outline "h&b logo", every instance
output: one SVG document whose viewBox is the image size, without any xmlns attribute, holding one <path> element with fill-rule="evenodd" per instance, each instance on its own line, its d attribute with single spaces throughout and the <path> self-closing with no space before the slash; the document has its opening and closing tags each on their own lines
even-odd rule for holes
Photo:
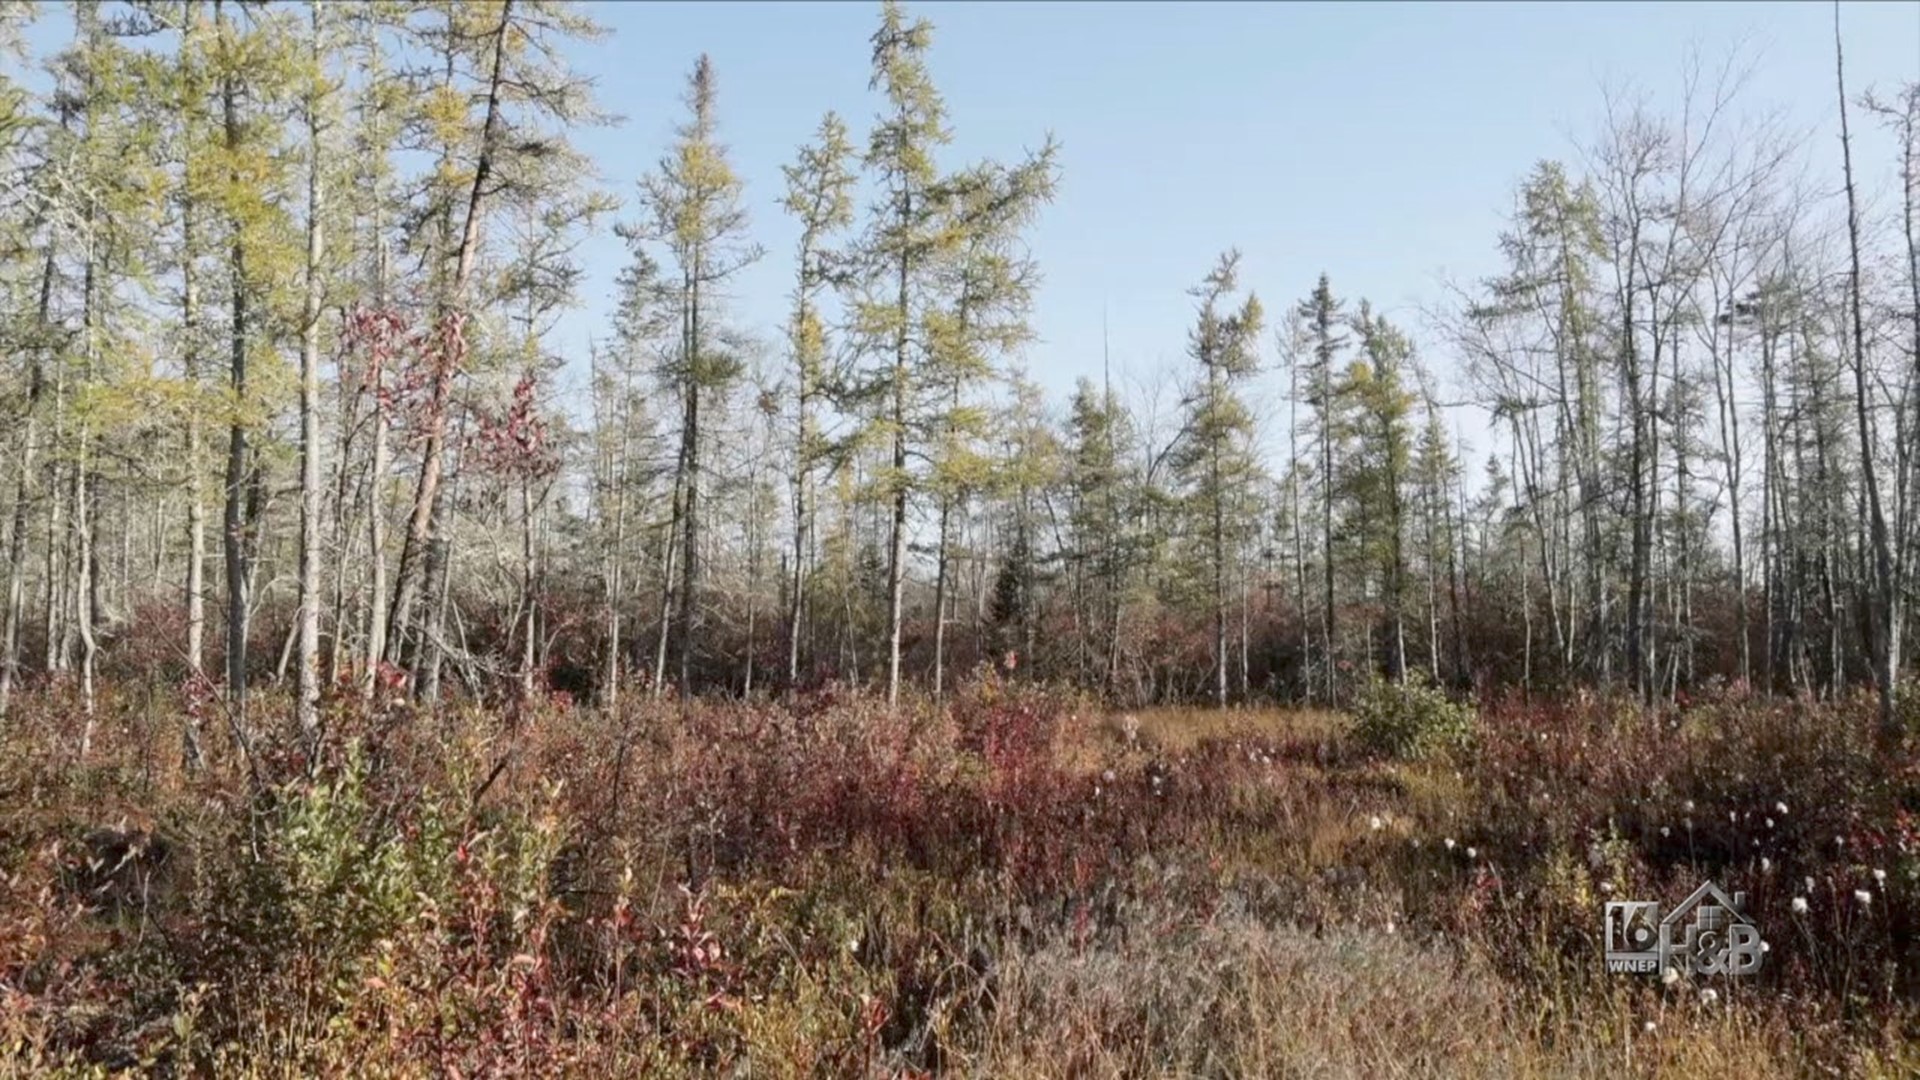
<svg viewBox="0 0 1920 1080">
<path fill-rule="evenodd" d="M 1608 971 L 1646 973 L 1683 968 L 1697 975 L 1749 975 L 1759 971 L 1767 950 L 1757 926 L 1743 913 L 1745 893 L 1730 896 L 1709 880 L 1663 918 L 1658 901 L 1616 901 L 1605 904 L 1605 955 Z"/>
</svg>

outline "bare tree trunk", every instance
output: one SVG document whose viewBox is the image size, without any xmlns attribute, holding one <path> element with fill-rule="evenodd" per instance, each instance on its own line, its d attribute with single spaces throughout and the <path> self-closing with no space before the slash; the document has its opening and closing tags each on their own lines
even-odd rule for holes
<svg viewBox="0 0 1920 1080">
<path fill-rule="evenodd" d="M 1858 211 L 1852 166 L 1838 0 L 1834 9 L 1837 95 L 1839 99 L 1844 178 L 1848 212 L 1849 289 L 1856 416 L 1873 554 L 1873 594 L 1874 628 L 1879 640 L 1868 645 L 1880 701 L 1880 723 L 1882 735 L 1891 740 L 1901 733 L 1896 707 L 1901 629 L 1900 598 L 1897 594 L 1891 544 L 1874 459 L 1875 442 L 1870 417 L 1869 391 L 1862 307 L 1862 290 Z"/>
<path fill-rule="evenodd" d="M 1628 394 L 1627 408 L 1631 411 L 1631 441 L 1628 466 L 1631 509 L 1631 561 L 1628 588 L 1627 663 L 1633 674 L 1635 691 L 1644 703 L 1651 700 L 1653 688 L 1649 675 L 1651 660 L 1646 635 L 1646 614 L 1651 556 L 1651 513 L 1648 496 L 1646 452 L 1648 420 L 1636 343 L 1632 302 L 1629 298 L 1623 318 Z M 1626 292 L 1630 298 L 1634 288 L 1630 280 Z"/>
<path fill-rule="evenodd" d="M 537 605 L 536 586 L 535 507 L 530 476 L 522 475 L 520 479 L 522 526 L 521 575 L 522 580 L 523 640 L 520 670 L 520 693 L 523 701 L 530 701 L 536 692 L 536 677 Z"/>
<path fill-rule="evenodd" d="M 226 622 L 225 655 L 228 700 L 238 729 L 246 730 L 247 648 L 250 612 L 246 493 L 249 476 L 249 447 L 244 413 L 249 401 L 247 344 L 248 318 L 245 247 L 238 221 L 229 223 L 232 234 L 230 243 L 231 307 L 230 384 L 238 412 L 229 426 L 223 522 L 223 546 L 226 586 Z M 222 87 L 226 146 L 230 155 L 238 153 L 241 135 L 237 104 L 238 88 L 229 63 Z M 216 19 L 222 30 L 223 48 L 233 49 L 230 26 L 220 11 L 220 0 L 216 0 Z M 229 170 L 229 182 L 239 183 L 237 174 Z"/>
<path fill-rule="evenodd" d="M 679 681 L 682 694 L 690 694 L 693 686 L 693 659 L 700 620 L 698 499 L 699 495 L 699 386 L 690 381 L 688 385 L 683 442 L 685 478 L 680 517 L 682 532 L 680 564 L 681 573 L 679 611 Z"/>
<path fill-rule="evenodd" d="M 1118 470 L 1120 459 L 1115 442 L 1116 412 L 1111 383 L 1106 323 L 1103 312 L 1103 363 L 1102 408 L 1106 415 L 1104 430 L 1106 463 L 1117 472 L 1107 480 L 1109 485 L 1106 493 L 1108 550 L 1102 553 L 1106 574 L 1108 621 L 1104 690 L 1110 695 L 1118 692 L 1121 648 L 1121 632 L 1125 591 L 1126 564 L 1117 552 L 1126 542 L 1122 520 Z"/>
<path fill-rule="evenodd" d="M 1530 699 L 1532 690 L 1533 676 L 1534 627 L 1531 573 L 1528 563 L 1526 545 L 1518 545 L 1519 560 L 1520 596 L 1523 629 L 1522 678 L 1521 683 L 1523 692 Z"/>
<path fill-rule="evenodd" d="M 1320 437 L 1322 448 L 1321 486 L 1323 581 L 1323 661 L 1326 667 L 1328 706 L 1337 706 L 1339 697 L 1336 633 L 1335 568 L 1333 554 L 1333 443 L 1330 425 L 1323 422 Z M 1324 418 L 1331 418 L 1333 405 L 1331 378 L 1327 362 L 1320 364 L 1320 400 Z"/>
<path fill-rule="evenodd" d="M 92 498 L 88 468 L 90 462 L 89 445 L 91 437 L 84 424 L 79 435 L 78 461 L 73 471 L 75 560 L 77 583 L 73 596 L 75 621 L 81 645 L 81 685 L 83 710 L 86 721 L 79 754 L 83 760 L 89 755 L 95 723 L 95 667 L 97 644 L 92 598 L 96 579 L 90 502 Z"/>
<path fill-rule="evenodd" d="M 809 379 L 803 374 L 800 389 L 798 431 L 799 447 L 794 490 L 794 527 L 788 620 L 788 653 L 787 676 L 790 690 L 798 685 L 800 678 L 806 604 L 808 547 L 813 526 L 814 504 L 814 480 L 811 456 L 812 434 L 812 390 Z"/>
<path fill-rule="evenodd" d="M 1664 531 L 1661 527 L 1660 436 L 1660 370 L 1666 341 L 1661 332 L 1657 287 L 1648 288 L 1649 326 L 1652 347 L 1647 370 L 1646 396 L 1645 489 L 1646 494 L 1647 574 L 1642 593 L 1643 624 L 1644 701 L 1650 705 L 1659 694 L 1660 637 L 1656 611 L 1662 577 L 1659 572 L 1665 551 Z"/>
<path fill-rule="evenodd" d="M 1253 559 L 1244 553 L 1240 564 L 1239 643 L 1239 693 L 1243 702 L 1251 699 L 1250 645 L 1251 641 L 1251 610 Z"/>
<path fill-rule="evenodd" d="M 361 677 L 362 697 L 372 697 L 379 669 L 387 650 L 388 612 L 386 606 L 386 481 L 389 464 L 387 407 L 384 398 L 384 361 L 373 366 L 371 460 L 367 499 L 367 542 L 369 575 L 365 649 Z M 376 303 L 384 310 L 384 290 L 383 286 L 377 293 Z M 381 256 L 383 267 L 385 254 L 383 242 Z"/>
<path fill-rule="evenodd" d="M 621 618 L 617 601 L 621 593 L 618 559 L 614 557 L 609 564 L 606 604 L 606 640 L 603 661 L 601 700 L 605 709 L 612 710 L 618 708 L 621 671 Z"/>
<path fill-rule="evenodd" d="M 751 699 L 756 671 L 758 600 L 761 567 L 760 474 L 760 459 L 757 455 L 749 471 L 749 482 L 746 539 L 747 545 L 746 640 L 742 696 Z M 771 449 L 769 438 L 765 448 Z"/>
<path fill-rule="evenodd" d="M 74 557 L 77 577 L 73 595 L 73 615 L 81 643 L 81 685 L 83 709 L 86 721 L 79 751 L 83 761 L 89 754 L 95 723 L 95 665 L 97 653 L 96 622 L 99 616 L 97 569 L 95 559 L 91 475 L 91 421 L 83 412 L 77 435 L 77 454 L 72 473 Z M 84 272 L 82 330 L 84 337 L 83 386 L 97 378 L 99 305 L 98 268 L 92 232 L 96 218 L 91 203 L 87 214 L 87 251 Z"/>
<path fill-rule="evenodd" d="M 810 376 L 803 370 L 799 376 L 796 465 L 794 488 L 794 524 L 788 605 L 788 640 L 787 677 L 790 690 L 799 685 L 806 606 L 807 558 L 814 510 L 814 480 L 811 456 L 813 439 L 812 388 Z"/>
<path fill-rule="evenodd" d="M 1437 580 L 1438 567 L 1435 524 L 1436 512 L 1436 495 L 1443 499 L 1445 495 L 1438 492 L 1438 486 L 1443 480 L 1443 475 L 1433 477 L 1433 483 L 1423 484 L 1422 501 L 1423 540 L 1426 553 L 1426 593 L 1429 678 L 1434 685 L 1439 685 L 1441 680 L 1440 660 L 1439 611 Z M 1431 413 L 1432 404 L 1429 398 L 1428 408 Z"/>
<path fill-rule="evenodd" d="M 1022 637 L 1021 662 L 1026 665 L 1029 678 L 1038 678 L 1040 671 L 1034 659 L 1037 654 L 1037 621 L 1035 617 L 1031 561 L 1023 575 L 1022 592 L 1024 599 L 1020 614 L 1020 628 Z M 1023 492 L 1022 498 L 1024 509 L 1022 526 L 1023 536 L 1023 550 L 1031 552 L 1029 536 L 1031 532 L 1031 492 Z"/>
<path fill-rule="evenodd" d="M 801 473 L 793 485 L 793 564 L 789 586 L 793 592 L 787 598 L 787 687 L 799 686 L 801 680 L 801 640 L 806 632 L 806 540 L 813 526 L 810 516 L 814 513 L 812 467 L 803 463 Z M 802 420 L 801 427 L 804 436 L 807 421 Z"/>
<path fill-rule="evenodd" d="M 1390 514 L 1389 571 L 1388 575 L 1390 638 L 1388 644 L 1391 673 L 1394 682 L 1404 685 L 1407 675 L 1405 618 L 1405 591 L 1406 563 L 1404 547 L 1405 515 L 1400 489 L 1401 477 L 1390 466 L 1388 479 Z M 1559 623 L 1557 617 L 1555 623 L 1557 634 Z"/>
<path fill-rule="evenodd" d="M 893 425 L 891 459 L 891 527 L 887 576 L 888 599 L 887 701 L 890 708 L 898 705 L 900 687 L 905 565 L 907 551 L 908 465 L 906 438 L 909 322 L 911 313 L 909 293 L 909 258 L 907 249 L 903 245 L 898 264 L 896 315 L 899 321 L 894 344 L 890 416 Z M 911 221 L 910 204 L 903 203 L 901 215 L 903 225 Z"/>
<path fill-rule="evenodd" d="M 944 677 L 949 581 L 949 561 L 951 496 L 942 496 L 940 509 L 937 542 L 934 606 L 934 656 L 932 689 L 935 700 L 941 700 L 944 690 Z"/>
<path fill-rule="evenodd" d="M 309 152 L 306 288 L 301 329 L 300 389 L 301 497 L 299 552 L 298 671 L 296 698 L 297 722 L 303 740 L 312 750 L 318 740 L 320 589 L 321 480 L 319 418 L 319 328 L 322 298 L 320 267 L 323 256 L 320 101 L 322 0 L 315 0 L 310 9 L 313 80 L 306 105 Z"/>
<path fill-rule="evenodd" d="M 1743 467 L 1739 429 L 1739 409 L 1735 402 L 1734 349 L 1731 325 L 1723 347 L 1720 335 L 1719 309 L 1722 303 L 1733 303 L 1733 296 L 1721 298 L 1716 287 L 1714 318 L 1709 323 L 1709 343 L 1714 372 L 1716 403 L 1724 452 L 1725 474 L 1730 503 L 1733 565 L 1731 569 L 1738 643 L 1738 678 L 1744 684 L 1750 684 L 1752 678 L 1749 601 L 1741 494 Z"/>
<path fill-rule="evenodd" d="M 1296 602 L 1299 606 L 1302 656 L 1302 681 L 1309 700 L 1317 692 L 1311 632 L 1307 606 L 1310 593 L 1308 577 L 1303 513 L 1300 488 L 1299 424 L 1298 420 L 1299 382 L 1298 359 L 1295 355 L 1289 364 L 1289 457 L 1288 476 L 1289 520 L 1292 531 Z"/>
<path fill-rule="evenodd" d="M 423 637 L 426 644 L 425 671 L 420 683 L 421 698 L 431 704 L 439 703 L 441 677 L 446 658 L 446 619 L 453 605 L 452 592 L 454 550 L 444 519 L 449 512 L 443 500 L 436 508 L 430 527 L 433 542 L 428 550 L 425 569 L 427 578 L 426 600 L 428 609 Z M 464 445 L 466 420 L 463 416 L 455 437 L 455 446 Z M 462 642 L 463 663 L 472 666 Z M 457 464 L 449 490 L 459 479 Z"/>
<path fill-rule="evenodd" d="M 331 500 L 323 502 L 322 517 L 329 522 L 327 548 L 333 556 L 326 586 L 328 597 L 322 608 L 322 635 L 327 644 L 322 660 L 321 685 L 335 687 L 350 664 L 348 656 L 361 648 L 359 635 L 363 632 L 367 596 L 357 573 L 349 589 L 349 569 L 361 565 L 349 555 L 361 527 L 361 515 L 368 510 L 370 478 L 357 464 L 354 438 L 361 421 L 358 415 L 361 390 L 351 387 L 340 365 L 335 367 L 343 372 L 336 382 L 337 431 L 334 460 L 330 473 Z"/>
<path fill-rule="evenodd" d="M 1792 668 L 1790 659 L 1782 666 L 1784 630 L 1781 614 L 1784 577 L 1782 547 L 1778 535 L 1783 525 L 1783 515 L 1778 512 L 1776 502 L 1780 496 L 1780 470 L 1776 431 L 1777 405 L 1774 367 L 1775 343 L 1768 296 L 1763 291 L 1759 315 L 1760 321 L 1763 462 L 1761 543 L 1763 567 L 1763 611 L 1767 649 L 1763 661 L 1763 680 L 1768 694 L 1777 693 L 1780 667 Z"/>
<path fill-rule="evenodd" d="M 379 355 L 371 357 L 371 459 L 367 490 L 368 597 L 365 618 L 365 644 L 360 684 L 362 697 L 370 699 L 376 688 L 380 664 L 387 654 L 388 634 L 386 535 L 388 501 L 386 480 L 389 467 L 389 418 L 384 392 L 387 360 L 383 344 Z M 389 249 L 385 226 L 385 192 L 376 186 L 373 197 L 371 229 L 374 244 L 373 291 L 374 310 L 382 319 L 389 314 Z M 384 343 L 388 335 L 382 329 L 379 339 Z"/>
<path fill-rule="evenodd" d="M 426 569 L 428 577 L 427 601 L 430 608 L 424 637 L 427 645 L 424 674 L 420 683 L 420 698 L 431 705 L 439 704 L 441 679 L 446 657 L 445 626 L 451 604 L 452 558 L 451 539 L 437 529 L 428 554 Z"/>
<path fill-rule="evenodd" d="M 1452 499 L 1447 500 L 1447 528 L 1449 535 L 1448 557 L 1449 561 L 1450 620 L 1452 630 L 1454 677 L 1456 683 L 1471 684 L 1472 676 L 1466 650 L 1463 604 L 1463 582 L 1466 560 L 1465 555 L 1467 511 L 1464 482 L 1457 482 L 1455 486 L 1459 505 L 1459 518 L 1453 518 L 1454 504 Z"/>
<path fill-rule="evenodd" d="M 1902 645 L 1907 618 L 1906 604 L 1915 561 L 1920 553 L 1920 459 L 1920 234 L 1916 203 L 1920 198 L 1920 82 L 1907 82 L 1893 105 L 1867 100 L 1867 106 L 1883 116 L 1900 140 L 1901 222 L 1906 261 L 1905 273 L 1911 332 L 1910 364 L 1896 408 L 1894 448 L 1894 510 L 1891 526 L 1892 602 L 1887 616 L 1891 624 L 1888 641 L 1895 684 L 1904 661 Z"/>
<path fill-rule="evenodd" d="M 25 613 L 25 573 L 28 512 L 34 495 L 39 406 L 45 390 L 44 363 L 45 345 L 37 342 L 30 352 L 26 404 L 20 429 L 21 439 L 15 482 L 15 491 L 9 540 L 6 594 L 0 616 L 5 625 L 0 630 L 0 708 L 0 723 L 6 719 L 20 663 L 18 630 Z M 51 293 L 55 268 L 51 243 L 44 259 L 36 326 L 43 334 L 48 325 Z"/>
<path fill-rule="evenodd" d="M 669 642 L 674 621 L 675 573 L 679 542 L 682 492 L 681 485 L 682 470 L 676 472 L 670 521 L 663 542 L 660 610 L 653 668 L 651 696 L 657 699 L 664 693 Z"/>
<path fill-rule="evenodd" d="M 508 34 L 515 0 L 504 0 L 493 34 L 485 114 L 448 305 L 437 330 L 440 350 L 428 410 L 427 434 L 420 476 L 397 569 L 397 589 L 387 632 L 390 653 L 401 648 L 415 608 L 430 576 L 429 558 L 440 503 L 447 416 L 452 381 L 464 353 L 464 306 L 479 247 L 481 222 L 502 124 L 502 99 Z M 439 647 L 427 633 L 418 647 L 437 657 Z"/>
<path fill-rule="evenodd" d="M 50 504 L 47 522 L 43 580 L 44 603 L 43 610 L 44 671 L 50 675 L 66 672 L 68 666 L 67 601 L 69 562 L 64 556 L 66 536 L 63 510 L 67 495 L 62 483 L 63 467 L 57 456 L 66 439 L 66 364 L 56 364 L 54 386 L 54 427 L 50 453 L 48 487 Z"/>
<path fill-rule="evenodd" d="M 1227 599 L 1225 573 L 1225 500 L 1223 471 L 1221 465 L 1219 440 L 1216 436 L 1209 448 L 1210 494 L 1212 503 L 1210 544 L 1212 560 L 1212 573 L 1215 675 L 1215 708 L 1225 709 L 1228 700 Z M 1219 368 L 1211 356 L 1204 356 L 1202 362 L 1207 365 L 1209 409 L 1217 411 L 1221 377 Z"/>
<path fill-rule="evenodd" d="M 205 561 L 206 557 L 205 516 L 204 438 L 202 412 L 198 399 L 201 371 L 198 283 L 195 262 L 195 211 L 190 195 L 183 206 L 182 307 L 183 334 L 185 341 L 183 358 L 184 376 L 190 396 L 186 413 L 186 451 L 188 564 L 186 570 L 185 595 L 187 618 L 186 656 L 190 675 L 197 678 L 203 673 L 205 625 Z M 195 763 L 199 757 L 197 733 L 188 730 L 188 758 Z"/>
<path fill-rule="evenodd" d="M 619 403 L 614 411 L 619 427 L 617 455 L 610 470 L 614 513 L 613 530 L 606 558 L 606 601 L 607 639 L 604 666 L 602 702 L 610 710 L 618 707 L 621 671 L 621 627 L 620 602 L 624 594 L 623 572 L 626 541 L 627 491 L 630 463 L 632 419 L 628 407 L 631 397 L 631 376 L 629 367 L 625 373 Z"/>
<path fill-rule="evenodd" d="M 1904 624 L 1904 603 L 1915 559 L 1920 557 L 1920 535 L 1915 534 L 1920 524 L 1920 462 L 1916 462 L 1915 442 L 1920 440 L 1920 223 L 1916 223 L 1916 200 L 1920 198 L 1920 83 L 1907 84 L 1904 109 L 1900 119 L 1902 140 L 1902 220 L 1907 259 L 1907 278 L 1912 329 L 1910 383 L 1907 391 L 1913 414 L 1899 443 L 1903 478 L 1898 527 L 1900 537 L 1895 554 L 1893 608 L 1888 615 L 1895 628 L 1890 637 L 1890 662 L 1896 676 L 1901 662 L 1901 631 Z"/>
</svg>

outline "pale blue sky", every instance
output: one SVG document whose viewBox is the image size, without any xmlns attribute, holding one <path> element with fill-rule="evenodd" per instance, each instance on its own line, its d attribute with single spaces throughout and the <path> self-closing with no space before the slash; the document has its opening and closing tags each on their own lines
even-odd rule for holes
<svg viewBox="0 0 1920 1080">
<path fill-rule="evenodd" d="M 1471 279 L 1497 270 L 1496 238 L 1515 183 L 1537 158 L 1568 155 L 1598 124 L 1603 83 L 1639 84 L 1661 101 L 1675 98 L 1689 42 L 1711 59 L 1742 43 L 1759 62 L 1746 99 L 1757 107 L 1781 107 L 1816 140 L 1817 160 L 1838 180 L 1830 4 L 1816 3 L 1529 4 L 987 3 L 911 4 L 937 28 L 930 62 L 957 137 L 948 161 L 1017 154 L 1051 131 L 1062 141 L 1062 186 L 1030 237 L 1045 276 L 1028 367 L 1057 396 L 1100 368 L 1103 310 L 1107 313 L 1116 368 L 1179 362 L 1192 307 L 1186 292 L 1228 245 L 1244 250 L 1245 279 L 1275 314 L 1306 293 L 1323 268 L 1349 300 L 1365 294 L 1418 330 L 1420 307 L 1440 300 L 1442 276 Z M 736 314 L 766 337 L 777 333 L 791 279 L 793 229 L 779 212 L 780 170 L 828 107 L 841 111 L 861 140 L 878 103 L 865 84 L 877 3 L 669 4 L 607 3 L 590 6 L 615 34 L 578 58 L 624 126 L 581 136 L 613 188 L 624 196 L 669 140 L 685 72 L 702 49 L 715 60 L 722 132 L 744 177 L 766 259 L 738 279 Z M 1851 90 L 1920 78 L 1920 3 L 1849 3 L 1842 8 Z M 585 248 L 592 272 L 583 309 L 564 327 L 567 338 L 601 327 L 619 244 L 610 236 Z M 1887 165 L 1884 149 L 1862 146 L 1868 165 Z M 1452 363 L 1436 344 L 1429 359 L 1445 375 Z M 1888 189 L 1891 169 L 1879 168 L 1872 186 Z M 1858 124 L 1864 143 L 1887 142 Z"/>
<path fill-rule="evenodd" d="M 945 163 L 1016 155 L 1052 132 L 1062 141 L 1060 194 L 1030 235 L 1044 274 L 1026 366 L 1060 401 L 1078 374 L 1098 375 L 1105 313 L 1117 372 L 1180 363 L 1192 303 L 1185 292 L 1229 245 L 1244 251 L 1244 278 L 1277 317 L 1325 271 L 1349 302 L 1366 295 L 1413 330 L 1443 380 L 1453 368 L 1443 346 L 1422 334 L 1421 309 L 1443 299 L 1443 279 L 1470 280 L 1498 269 L 1496 242 L 1515 182 L 1540 157 L 1571 157 L 1598 125 L 1604 84 L 1640 86 L 1658 102 L 1675 101 L 1689 44 L 1713 60 L 1740 46 L 1757 66 L 1743 101 L 1755 109 L 1781 108 L 1809 140 L 1818 179 L 1837 189 L 1839 160 L 1833 84 L 1832 9 L 1828 3 L 923 3 L 908 8 L 936 24 L 931 66 L 957 137 Z M 749 330 L 776 341 L 791 285 L 794 228 L 779 210 L 780 170 L 830 107 L 846 117 L 860 146 L 879 101 L 866 87 L 878 3 L 605 3 L 586 5 L 612 36 L 577 52 L 575 64 L 598 81 L 598 100 L 625 123 L 576 133 L 610 190 L 631 201 L 635 178 L 658 161 L 680 116 L 684 75 L 703 49 L 717 66 L 721 130 L 746 183 L 754 234 L 769 254 L 737 279 L 732 313 Z M 1920 1 L 1844 4 L 1850 90 L 1920 79 Z M 626 254 L 608 227 L 581 248 L 588 272 L 580 309 L 565 316 L 552 344 L 572 360 L 568 390 L 578 393 L 588 337 L 605 333 L 612 282 Z M 1888 138 L 1862 117 L 1855 127 L 1866 190 L 1889 197 L 1893 180 Z M 70 21 L 54 7 L 31 36 L 44 55 L 64 42 Z"/>
</svg>

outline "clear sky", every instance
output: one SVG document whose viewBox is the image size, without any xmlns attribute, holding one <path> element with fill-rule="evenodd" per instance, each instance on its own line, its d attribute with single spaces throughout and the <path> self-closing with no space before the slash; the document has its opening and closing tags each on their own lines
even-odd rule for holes
<svg viewBox="0 0 1920 1080">
<path fill-rule="evenodd" d="M 1515 182 L 1540 157 L 1569 156 L 1598 123 L 1603 83 L 1639 85 L 1659 100 L 1675 100 L 1689 43 L 1711 60 L 1742 44 L 1757 64 L 1746 101 L 1787 110 L 1839 186 L 1831 5 L 1820 3 L 1520 4 L 911 3 L 936 26 L 931 66 L 957 136 L 948 161 L 1019 154 L 1051 131 L 1062 141 L 1062 186 L 1030 237 L 1045 277 L 1027 366 L 1054 394 L 1065 394 L 1078 374 L 1099 375 L 1104 312 L 1117 370 L 1179 362 L 1192 307 L 1186 292 L 1228 245 L 1242 248 L 1246 280 L 1275 314 L 1307 292 L 1322 269 L 1349 300 L 1364 295 L 1420 333 L 1420 308 L 1439 301 L 1444 277 L 1471 279 L 1497 270 L 1496 240 Z M 791 280 L 794 230 L 779 211 L 780 169 L 829 107 L 842 112 L 861 141 L 879 102 L 867 88 L 869 44 L 879 4 L 868 3 L 590 4 L 614 35 L 578 57 L 624 125 L 581 135 L 612 188 L 626 197 L 669 140 L 685 73 L 700 50 L 711 54 L 718 74 L 721 130 L 744 177 L 766 259 L 738 280 L 735 313 L 766 337 L 776 335 Z M 1920 78 L 1920 2 L 1848 3 L 1842 8 L 1850 91 Z M 610 234 L 584 248 L 591 270 L 584 308 L 563 327 L 563 341 L 600 328 L 621 247 Z M 1856 124 L 1863 148 L 1875 190 L 1891 187 L 1884 139 Z M 1452 362 L 1435 343 L 1428 357 L 1444 378 Z"/>
<path fill-rule="evenodd" d="M 1780 108 L 1808 140 L 1821 182 L 1840 180 L 1829 3 L 1105 3 L 921 2 L 908 7 L 936 25 L 930 63 L 957 137 L 944 164 L 1016 155 L 1052 132 L 1062 141 L 1062 186 L 1030 237 L 1044 274 L 1026 366 L 1060 400 L 1078 375 L 1100 372 L 1104 317 L 1118 373 L 1179 363 L 1192 310 L 1186 292 L 1229 245 L 1243 249 L 1244 278 L 1275 316 L 1307 292 L 1322 269 L 1349 303 L 1364 295 L 1411 330 L 1444 380 L 1454 367 L 1443 346 L 1423 331 L 1421 310 L 1442 300 L 1444 279 L 1470 281 L 1498 270 L 1496 240 L 1517 179 L 1540 157 L 1572 157 L 1598 126 L 1604 84 L 1640 87 L 1658 102 L 1675 102 L 1689 45 L 1712 61 L 1739 47 L 1755 67 L 1744 101 L 1756 109 Z M 660 158 L 680 117 L 685 74 L 702 50 L 716 63 L 721 131 L 746 182 L 754 232 L 769 254 L 737 279 L 732 314 L 764 339 L 776 341 L 792 279 L 795 229 L 780 211 L 781 169 L 830 107 L 846 117 L 860 146 L 879 101 L 866 85 L 878 3 L 600 3 L 586 5 L 613 33 L 574 56 L 622 125 L 576 132 L 610 190 L 631 201 L 636 178 Z M 1920 78 L 1920 2 L 1849 2 L 1841 9 L 1852 91 Z M 625 250 L 608 227 L 581 248 L 588 271 L 579 309 L 563 318 L 553 345 L 572 359 L 568 390 L 579 391 L 588 337 L 606 332 L 610 293 Z M 1865 191 L 1888 199 L 1894 180 L 1889 140 L 1862 116 L 1855 127 Z M 56 6 L 32 33 L 43 56 L 62 44 L 70 23 Z"/>
</svg>

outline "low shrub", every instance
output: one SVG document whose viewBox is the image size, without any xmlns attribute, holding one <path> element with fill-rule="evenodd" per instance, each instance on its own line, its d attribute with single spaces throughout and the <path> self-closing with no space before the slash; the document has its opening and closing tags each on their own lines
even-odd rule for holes
<svg viewBox="0 0 1920 1080">
<path fill-rule="evenodd" d="M 202 770 L 177 767 L 180 719 L 119 704 L 84 756 L 73 736 L 85 721 L 65 696 L 33 694 L 0 740 L 0 1074 L 394 1075 L 908 1076 L 1327 1075 L 1899 1075 L 1920 1030 L 1920 754 L 1876 739 L 1872 701 L 1796 702 L 1709 696 L 1655 710 L 1617 699 L 1492 700 L 1477 714 L 1424 684 L 1368 687 L 1353 719 L 1263 711 L 1155 717 L 1137 739 L 1098 723 L 1092 702 L 989 676 L 899 710 L 838 687 L 788 703 L 631 701 L 617 716 L 582 708 L 425 710 L 334 700 L 318 758 L 265 733 L 294 729 L 286 699 L 260 696 L 256 768 L 209 724 Z M 1773 952 L 1760 975 L 1722 994 L 1606 972 L 1597 959 L 1606 899 L 1678 899 L 1705 877 L 1745 894 Z"/>
<path fill-rule="evenodd" d="M 1353 739 L 1368 753 L 1399 759 L 1413 759 L 1466 747 L 1473 737 L 1475 718 L 1472 707 L 1453 701 L 1445 692 L 1418 675 L 1401 683 L 1377 679 L 1365 685 L 1354 704 Z"/>
</svg>

